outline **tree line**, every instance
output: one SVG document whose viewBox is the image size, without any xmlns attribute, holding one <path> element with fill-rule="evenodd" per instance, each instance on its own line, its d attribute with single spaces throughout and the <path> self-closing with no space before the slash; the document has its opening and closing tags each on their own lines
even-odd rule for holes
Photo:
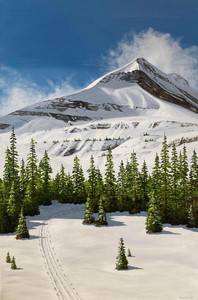
<svg viewBox="0 0 198 300">
<path fill-rule="evenodd" d="M 12 232 L 16 229 L 21 209 L 26 216 L 39 214 L 39 205 L 50 205 L 53 199 L 57 200 L 61 203 L 69 203 L 80 204 L 88 202 L 87 205 L 93 213 L 100 211 L 104 212 L 127 211 L 132 214 L 142 211 L 157 211 L 157 217 L 159 217 L 162 223 L 169 223 L 173 225 L 181 224 L 185 224 L 191 227 L 198 226 L 198 160 L 196 152 L 194 150 L 189 167 L 186 147 L 184 146 L 181 152 L 177 153 L 175 143 L 169 151 L 166 135 L 164 138 L 160 155 L 156 154 L 154 166 L 150 175 L 145 160 L 140 168 L 137 160 L 136 153 L 132 151 L 130 160 L 125 163 L 121 160 L 117 177 L 115 173 L 112 153 L 111 149 L 106 156 L 105 172 L 103 177 L 100 169 L 96 167 L 93 156 L 91 156 L 87 179 L 85 179 L 84 173 L 79 158 L 75 156 L 73 164 L 73 169 L 71 173 L 67 173 L 63 164 L 60 170 L 53 179 L 52 176 L 52 169 L 50 165 L 50 160 L 47 151 L 45 151 L 42 159 L 38 162 L 35 146 L 35 141 L 32 139 L 30 143 L 30 149 L 26 161 L 22 160 L 20 166 L 18 162 L 18 153 L 16 147 L 17 142 L 14 129 L 12 129 L 10 140 L 10 145 L 6 150 L 3 177 L 0 181 L 0 233 L 5 233 Z"/>
</svg>

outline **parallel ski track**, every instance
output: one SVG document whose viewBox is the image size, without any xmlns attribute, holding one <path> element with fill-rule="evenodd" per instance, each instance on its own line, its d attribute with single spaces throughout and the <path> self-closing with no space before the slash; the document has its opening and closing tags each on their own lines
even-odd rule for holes
<svg viewBox="0 0 198 300">
<path fill-rule="evenodd" d="M 73 285 L 66 276 L 61 269 L 61 266 L 55 256 L 55 254 L 50 244 L 51 242 L 49 235 L 47 220 L 41 225 L 40 234 L 40 245 L 48 272 L 49 275 L 52 281 L 54 288 L 55 291 L 59 300 L 82 300 L 79 295 L 78 293 L 73 286 Z"/>
</svg>

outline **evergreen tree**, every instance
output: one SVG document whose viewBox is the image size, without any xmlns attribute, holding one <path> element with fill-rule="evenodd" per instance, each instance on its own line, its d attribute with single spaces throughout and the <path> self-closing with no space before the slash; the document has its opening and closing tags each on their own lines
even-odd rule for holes
<svg viewBox="0 0 198 300">
<path fill-rule="evenodd" d="M 140 204 L 138 196 L 138 190 L 139 186 L 138 185 L 138 175 L 139 177 L 138 164 L 136 154 L 134 151 L 131 154 L 131 164 L 132 180 L 131 184 L 132 190 L 131 188 L 132 196 L 133 210 L 132 209 L 131 213 L 136 213 L 140 212 Z"/>
<path fill-rule="evenodd" d="M 94 218 L 92 209 L 91 204 L 90 198 L 87 198 L 86 205 L 86 209 L 84 217 L 84 219 L 83 223 L 86 224 L 91 224 L 95 222 L 95 218 Z"/>
<path fill-rule="evenodd" d="M 98 220 L 97 218 L 96 224 L 97 226 L 104 225 L 108 225 L 106 214 L 105 209 L 104 211 L 104 206 L 103 201 L 104 203 L 103 197 L 101 197 L 99 203 L 98 216 Z"/>
<path fill-rule="evenodd" d="M 133 211 L 131 210 L 135 207 L 134 206 L 132 202 L 132 184 L 131 186 L 132 180 L 132 172 L 131 163 L 128 161 L 127 161 L 125 170 L 126 180 L 126 187 L 127 201 L 128 205 L 127 206 L 129 211 Z"/>
<path fill-rule="evenodd" d="M 23 214 L 23 209 L 21 209 L 21 211 L 18 223 L 16 238 L 17 239 L 29 238 L 29 232 L 27 226 L 26 220 Z"/>
<path fill-rule="evenodd" d="M 88 184 L 87 189 L 88 195 L 90 199 L 93 212 L 97 212 L 98 210 L 98 201 L 97 184 L 97 168 L 96 170 L 94 159 L 92 155 L 90 161 L 90 166 L 88 170 Z"/>
<path fill-rule="evenodd" d="M 141 172 L 140 172 L 138 180 L 139 184 L 139 195 L 140 209 L 142 210 L 146 210 L 147 208 L 149 197 L 149 179 L 147 166 L 145 161 L 144 160 L 142 167 Z"/>
<path fill-rule="evenodd" d="M 10 140 L 10 160 L 11 166 L 10 170 L 11 174 L 11 181 L 15 183 L 14 184 L 15 189 L 19 188 L 18 187 L 19 181 L 19 174 L 18 157 L 18 153 L 16 149 L 16 142 L 17 144 L 16 136 L 14 130 L 14 128 L 12 128 L 12 130 Z"/>
<path fill-rule="evenodd" d="M 86 198 L 87 196 L 85 186 L 85 180 L 82 168 L 80 164 L 80 162 L 77 156 L 75 156 L 74 160 L 73 171 L 72 170 L 73 188 L 74 192 L 73 195 L 74 203 L 80 203 L 78 204 L 84 203 L 86 202 Z"/>
<path fill-rule="evenodd" d="M 190 202 L 192 206 L 192 210 L 195 218 L 198 219 L 198 160 L 196 151 L 194 149 L 191 161 L 190 175 Z"/>
<path fill-rule="evenodd" d="M 125 252 L 125 247 L 123 238 L 121 237 L 120 239 L 118 251 L 118 255 L 116 259 L 116 268 L 117 270 L 121 270 L 128 269 L 128 262 Z"/>
<path fill-rule="evenodd" d="M 155 198 L 153 194 L 152 196 L 149 204 L 148 215 L 148 216 L 146 220 L 146 232 L 148 233 L 152 233 L 161 232 L 162 230 L 162 226 L 161 219 L 159 214 L 158 203 Z"/>
<path fill-rule="evenodd" d="M 129 210 L 130 208 L 128 201 L 129 199 L 127 193 L 127 181 L 126 172 L 123 161 L 121 161 L 119 168 L 119 170 L 117 180 L 117 198 L 119 211 Z"/>
<path fill-rule="evenodd" d="M 17 269 L 15 258 L 13 255 L 11 262 L 11 269 Z"/>
<path fill-rule="evenodd" d="M 161 182 L 161 201 L 163 209 L 162 214 L 162 221 L 165 222 L 169 222 L 169 218 L 170 219 L 168 214 L 169 212 L 169 206 L 170 186 L 170 167 L 169 154 L 167 141 L 167 137 L 165 135 L 162 143 L 161 158 Z"/>
<path fill-rule="evenodd" d="M 96 173 L 97 189 L 97 199 L 99 200 L 102 195 L 103 195 L 104 191 L 104 183 L 102 175 L 99 168 L 96 169 Z"/>
<path fill-rule="evenodd" d="M 22 200 L 25 196 L 26 189 L 28 181 L 27 179 L 27 175 L 26 171 L 25 164 L 24 160 L 22 159 L 21 163 L 20 172 L 20 190 L 21 198 Z"/>
<path fill-rule="evenodd" d="M 9 252 L 8 252 L 6 257 L 6 261 L 7 263 L 11 263 L 11 258 Z"/>
<path fill-rule="evenodd" d="M 109 212 L 116 211 L 117 209 L 116 187 L 116 181 L 112 153 L 111 148 L 108 152 L 107 158 L 105 166 L 106 167 L 105 174 L 104 190 L 105 202 L 105 208 L 107 212 Z"/>
<path fill-rule="evenodd" d="M 130 248 L 129 250 L 128 248 L 128 254 L 127 255 L 128 257 L 132 257 L 131 252 Z"/>
<path fill-rule="evenodd" d="M 40 160 L 39 168 L 41 177 L 37 180 L 40 180 L 41 188 L 41 194 L 40 203 L 44 205 L 50 205 L 52 200 L 51 197 L 51 189 L 50 191 L 51 183 L 51 179 L 50 174 L 52 173 L 52 169 L 50 165 L 50 160 L 47 152 L 45 149 L 44 155 L 41 161 Z"/>
<path fill-rule="evenodd" d="M 11 156 L 9 148 L 7 148 L 5 154 L 5 162 L 4 166 L 3 181 L 3 186 L 4 194 L 5 198 L 9 198 L 9 194 L 11 189 L 12 182 L 11 175 Z"/>
<path fill-rule="evenodd" d="M 170 168 L 170 200 L 169 211 L 170 209 L 169 215 L 169 219 L 172 225 L 173 224 L 179 224 L 180 222 L 179 218 L 180 214 L 180 208 L 181 206 L 179 202 L 180 198 L 180 177 L 179 162 L 175 144 L 173 142 L 172 151 L 171 161 Z"/>
<path fill-rule="evenodd" d="M 41 181 L 39 175 L 38 177 L 37 162 L 37 158 L 35 146 L 35 142 L 32 138 L 31 140 L 30 145 L 30 151 L 27 158 L 27 165 L 26 169 L 27 179 L 28 183 L 26 189 L 23 204 L 24 210 L 24 214 L 27 215 L 34 215 L 39 213 L 39 204 L 38 197 L 41 197 L 40 190 L 38 192 L 37 189 L 38 181 Z"/>
<path fill-rule="evenodd" d="M 187 203 L 189 202 L 190 196 L 189 183 L 188 172 L 189 174 L 188 160 L 186 146 L 184 145 L 182 153 L 180 152 L 179 159 L 179 163 L 180 183 L 180 198 L 179 196 L 180 202 L 180 223 L 185 224 L 188 220 L 188 213 Z"/>
<path fill-rule="evenodd" d="M 14 228 L 11 227 L 11 222 L 10 218 L 8 214 L 7 204 L 7 200 L 5 198 L 3 191 L 2 181 L 0 179 L 0 234 L 3 233 L 7 233 L 13 230 Z"/>
<path fill-rule="evenodd" d="M 19 215 L 18 210 L 19 209 L 17 201 L 16 193 L 14 185 L 14 182 L 12 182 L 11 190 L 10 191 L 10 195 L 8 199 L 7 200 L 7 211 L 10 221 L 10 225 L 11 231 L 13 231 L 17 223 L 18 215 Z"/>
</svg>

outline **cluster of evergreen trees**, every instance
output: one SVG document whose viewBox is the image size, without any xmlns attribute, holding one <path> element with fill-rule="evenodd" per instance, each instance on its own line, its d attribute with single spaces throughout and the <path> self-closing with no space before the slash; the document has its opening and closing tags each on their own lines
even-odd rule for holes
<svg viewBox="0 0 198 300">
<path fill-rule="evenodd" d="M 66 173 L 63 164 L 59 173 L 52 180 L 51 176 L 52 170 L 47 152 L 45 151 L 43 158 L 38 163 L 35 147 L 35 141 L 31 140 L 29 153 L 26 162 L 22 160 L 21 165 L 18 164 L 18 154 L 16 148 L 16 137 L 13 129 L 11 134 L 10 143 L 10 147 L 6 149 L 6 154 L 3 177 L 0 181 L 0 233 L 13 232 L 16 228 L 21 210 L 23 208 L 24 215 L 31 215 L 39 214 L 39 205 L 50 205 L 52 200 L 55 199 L 62 203 L 73 203 L 77 204 L 85 203 L 89 197 L 89 205 L 91 212 L 95 213 L 101 210 L 106 212 L 121 211 L 128 211 L 132 213 L 148 210 L 152 203 L 155 203 L 154 207 L 158 212 L 158 216 L 163 223 L 178 224 L 187 224 L 189 227 L 198 226 L 198 160 L 196 152 L 194 150 L 189 169 L 186 147 L 178 154 L 174 143 L 170 154 L 165 135 L 162 147 L 160 156 L 156 154 L 154 166 L 151 174 L 148 174 L 146 162 L 139 168 L 135 152 L 132 152 L 130 160 L 125 165 L 121 160 L 117 177 L 115 175 L 112 153 L 110 149 L 106 156 L 106 160 L 104 176 L 102 176 L 100 169 L 96 168 L 93 156 L 91 158 L 87 181 L 85 178 L 79 159 L 75 155 L 72 173 Z"/>
</svg>

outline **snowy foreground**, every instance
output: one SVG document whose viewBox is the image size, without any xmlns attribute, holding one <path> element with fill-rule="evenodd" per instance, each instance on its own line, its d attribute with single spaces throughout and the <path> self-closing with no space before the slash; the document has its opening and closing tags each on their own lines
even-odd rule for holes
<svg viewBox="0 0 198 300">
<path fill-rule="evenodd" d="M 98 228 L 94 226 L 82 224 L 84 213 L 84 205 L 60 204 L 54 201 L 52 206 L 46 207 L 41 207 L 41 215 L 27 218 L 31 236 L 30 240 L 15 240 L 14 234 L 0 235 L 0 300 L 29 300 L 82 299 L 86 300 L 145 299 L 169 300 L 184 299 L 198 299 L 198 229 L 189 230 L 184 226 L 173 226 L 165 225 L 162 233 L 149 235 L 145 233 L 145 212 L 139 215 L 131 216 L 126 213 L 114 213 L 108 214 L 109 226 Z M 121 235 L 124 239 L 126 248 L 130 248 L 133 256 L 128 258 L 130 266 L 128 271 L 115 271 L 115 261 L 118 250 L 118 243 Z M 11 270 L 10 265 L 5 262 L 5 258 L 8 251 L 15 256 L 18 270 Z"/>
</svg>

